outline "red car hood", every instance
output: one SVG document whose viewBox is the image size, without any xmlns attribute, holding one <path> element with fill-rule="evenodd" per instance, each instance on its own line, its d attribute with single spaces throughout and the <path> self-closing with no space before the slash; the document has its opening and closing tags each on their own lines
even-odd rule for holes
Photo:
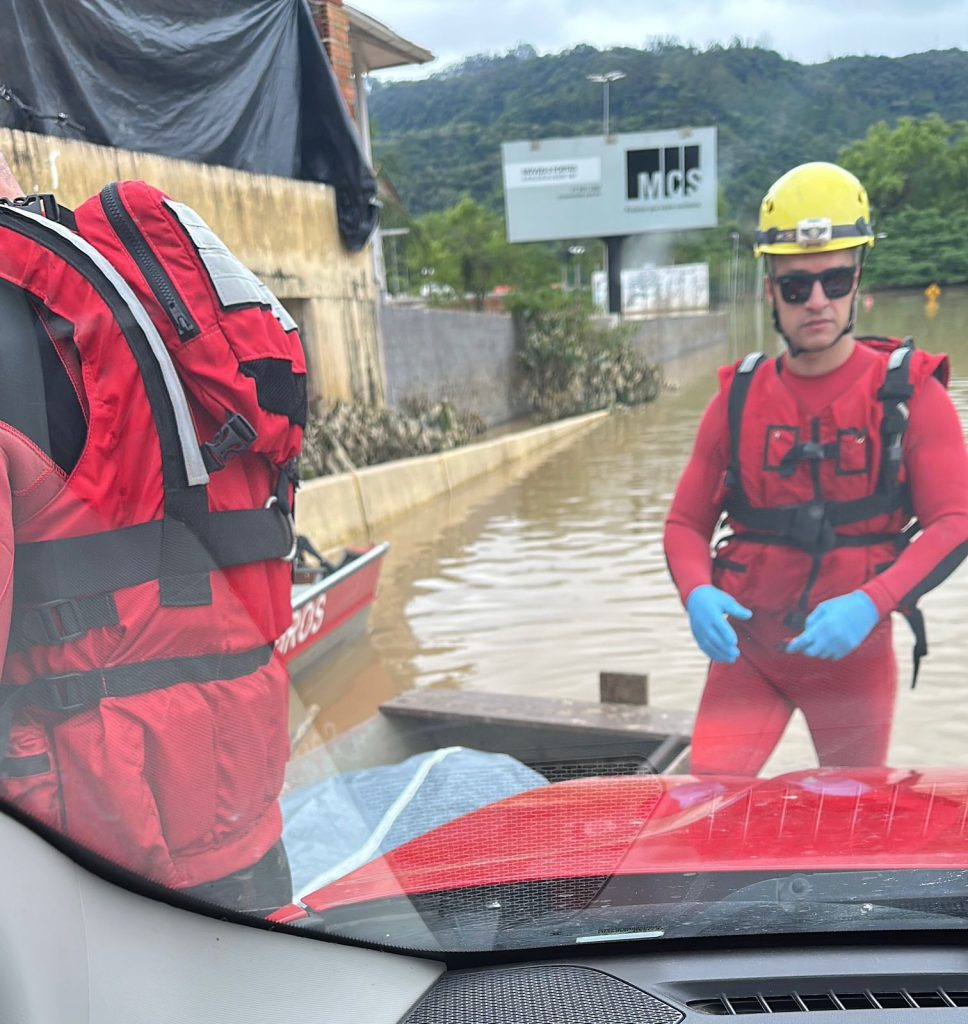
<svg viewBox="0 0 968 1024">
<path fill-rule="evenodd" d="M 918 869 L 968 869 L 968 772 L 953 770 L 914 771 L 867 769 L 802 771 L 769 779 L 672 776 L 597 778 L 550 785 L 495 803 L 425 834 L 302 899 L 312 911 L 377 899 L 514 882 L 601 876 L 693 872 Z"/>
</svg>

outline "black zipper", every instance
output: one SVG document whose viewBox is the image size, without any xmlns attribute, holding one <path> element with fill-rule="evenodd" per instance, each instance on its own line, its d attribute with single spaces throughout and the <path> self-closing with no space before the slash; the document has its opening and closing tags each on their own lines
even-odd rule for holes
<svg viewBox="0 0 968 1024">
<path fill-rule="evenodd" d="M 183 343 L 198 335 L 200 330 L 185 303 L 121 200 L 117 183 L 110 183 L 101 190 L 100 197 L 102 208 L 111 226 L 140 269 L 146 281 L 161 305 Z"/>
</svg>

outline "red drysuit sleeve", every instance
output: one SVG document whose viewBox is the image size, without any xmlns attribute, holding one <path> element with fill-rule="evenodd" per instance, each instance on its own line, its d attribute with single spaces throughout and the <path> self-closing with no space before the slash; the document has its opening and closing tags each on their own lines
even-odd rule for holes
<svg viewBox="0 0 968 1024">
<path fill-rule="evenodd" d="M 931 377 L 910 403 L 910 416 L 904 442 L 905 464 L 909 478 L 914 509 L 923 531 L 888 570 L 870 580 L 862 589 L 871 599 L 882 616 L 913 601 L 943 581 L 968 555 L 968 454 L 960 418 L 948 394 L 939 381 Z"/>
<path fill-rule="evenodd" d="M 717 392 L 702 417 L 690 459 L 680 479 L 666 519 L 664 535 L 665 554 L 672 578 L 684 603 L 694 588 L 711 582 L 711 562 L 710 541 L 721 512 L 725 471 L 727 466 L 727 429 L 725 401 L 722 392 Z"/>
</svg>

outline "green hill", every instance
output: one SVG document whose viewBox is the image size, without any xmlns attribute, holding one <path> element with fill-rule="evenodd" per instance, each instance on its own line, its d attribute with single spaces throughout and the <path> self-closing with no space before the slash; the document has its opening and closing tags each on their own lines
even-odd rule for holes
<svg viewBox="0 0 968 1024">
<path fill-rule="evenodd" d="M 585 76 L 616 68 L 628 76 L 611 88 L 611 129 L 617 133 L 705 125 L 718 126 L 720 179 L 730 215 L 750 222 L 763 191 L 774 178 L 796 163 L 811 159 L 834 159 L 841 147 L 864 136 L 871 124 L 937 112 L 948 121 L 968 120 L 968 52 L 955 49 L 894 58 L 849 56 L 818 65 L 802 65 L 768 50 L 740 45 L 699 49 L 659 42 L 648 49 L 619 48 L 603 51 L 584 45 L 560 54 L 539 57 L 529 46 L 500 57 L 472 57 L 458 66 L 420 82 L 374 83 L 370 98 L 375 162 L 388 173 L 412 215 L 451 207 L 466 193 L 495 210 L 503 207 L 500 161 L 500 142 L 516 139 L 592 134 L 601 130 L 602 90 Z"/>
</svg>

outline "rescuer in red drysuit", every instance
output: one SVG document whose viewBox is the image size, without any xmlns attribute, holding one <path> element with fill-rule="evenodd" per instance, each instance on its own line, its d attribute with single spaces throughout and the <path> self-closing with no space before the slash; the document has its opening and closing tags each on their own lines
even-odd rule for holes
<svg viewBox="0 0 968 1024">
<path fill-rule="evenodd" d="M 773 185 L 762 206 L 756 249 L 767 257 L 765 292 L 788 350 L 776 360 L 752 356 L 720 371 L 720 389 L 703 415 L 692 454 L 670 508 L 665 533 L 666 557 L 698 643 L 712 659 L 693 734 L 690 769 L 697 773 L 757 774 L 772 752 L 796 707 L 805 715 L 821 766 L 884 765 L 887 753 L 897 685 L 889 613 L 898 609 L 909 615 L 923 654 L 923 624 L 914 602 L 948 575 L 968 554 L 968 459 L 959 417 L 945 390 L 948 361 L 884 339 L 860 341 L 852 333 L 862 247 L 873 243 L 866 194 L 854 176 L 828 163 L 798 166 Z M 723 512 L 732 535 L 718 541 L 711 561 L 709 545 Z M 921 535 L 908 545 L 911 515 L 916 516 Z"/>
<path fill-rule="evenodd" d="M 5 723 L 10 736 L 9 754 L 0 753 L 0 799 L 141 875 L 235 909 L 269 911 L 291 900 L 289 866 L 281 841 L 281 817 L 277 799 L 288 754 L 288 674 L 280 658 L 267 656 L 264 663 L 246 676 L 196 687 L 190 684 L 144 695 L 138 708 L 106 708 L 102 714 L 77 716 L 58 739 L 41 713 Z M 61 362 L 56 383 L 46 376 L 52 457 L 48 457 L 22 433 L 0 420 L 0 652 L 6 652 L 6 668 L 26 654 L 8 649 L 14 605 L 14 550 L 21 537 L 61 497 L 70 468 L 84 448 L 86 404 L 77 354 L 54 343 Z M 23 194 L 0 153 L 0 198 Z M 171 653 L 180 655 L 204 644 L 188 629 L 185 637 L 169 636 Z M 202 626 L 196 608 L 185 612 Z"/>
</svg>

